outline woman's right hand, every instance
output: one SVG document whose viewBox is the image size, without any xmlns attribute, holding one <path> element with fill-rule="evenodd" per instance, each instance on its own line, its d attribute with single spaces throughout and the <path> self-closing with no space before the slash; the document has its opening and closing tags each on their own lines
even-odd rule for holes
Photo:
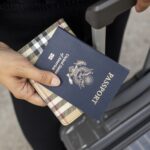
<svg viewBox="0 0 150 150">
<path fill-rule="evenodd" d="M 54 74 L 50 72 L 41 70 L 35 67 L 24 57 L 15 51 L 5 44 L 1 42 L 0 43 L 0 84 L 4 85 L 16 98 L 25 100 L 33 104 L 40 106 L 44 106 L 46 105 L 38 94 L 29 82 L 28 79 L 31 79 L 45 85 L 52 86 L 59 86 L 60 82 L 59 78 Z"/>
</svg>

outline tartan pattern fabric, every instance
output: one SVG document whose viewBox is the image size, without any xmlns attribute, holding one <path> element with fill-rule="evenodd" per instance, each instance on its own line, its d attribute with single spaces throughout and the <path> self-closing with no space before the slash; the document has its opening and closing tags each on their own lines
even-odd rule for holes
<svg viewBox="0 0 150 150">
<path fill-rule="evenodd" d="M 32 80 L 30 80 L 30 82 L 37 92 L 48 106 L 63 125 L 68 125 L 78 118 L 82 113 L 79 109 L 68 102 L 51 91 L 45 88 L 45 87 L 38 83 Z M 59 20 L 44 31 L 40 34 L 18 51 L 19 53 L 25 57 L 34 65 L 42 53 L 45 47 L 48 43 L 48 41 L 53 35 L 58 26 L 59 26 L 69 32 L 74 35 L 74 34 L 63 19 L 61 19 Z"/>
</svg>

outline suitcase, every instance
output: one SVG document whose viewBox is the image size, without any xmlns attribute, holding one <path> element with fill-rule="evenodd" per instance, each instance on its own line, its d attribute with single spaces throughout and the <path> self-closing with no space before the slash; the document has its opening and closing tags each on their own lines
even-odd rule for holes
<svg viewBox="0 0 150 150">
<path fill-rule="evenodd" d="M 142 69 L 131 78 L 131 79 L 124 83 L 120 90 L 111 103 L 104 114 L 103 118 L 99 121 L 92 120 L 92 119 L 85 115 L 83 115 L 74 122 L 74 123 L 67 127 L 62 127 L 60 131 L 60 136 L 62 141 L 68 150 L 124 150 L 122 149 L 129 150 L 150 150 L 150 49 Z M 101 0 L 87 9 L 86 15 L 86 19 L 92 27 L 97 29 L 102 27 L 112 22 L 115 17 L 135 4 L 136 0 L 106 0 L 108 1 Z M 103 17 L 106 13 L 105 18 Z M 99 18 L 103 18 L 102 20 Z"/>
<path fill-rule="evenodd" d="M 93 120 L 84 115 L 80 118 L 74 123 L 68 127 L 63 127 L 60 134 L 61 138 L 68 150 L 100 150 L 104 149 L 113 150 L 122 150 L 128 146 L 134 141 L 144 134 L 147 131 L 149 136 L 150 132 L 150 49 L 149 54 L 146 62 L 143 69 L 139 72 L 132 78 L 124 84 L 108 108 L 102 120 L 98 121 Z M 149 141 L 147 148 L 143 150 L 150 150 L 150 137 L 145 141 Z M 144 137 L 147 136 L 148 135 L 144 135 Z"/>
</svg>

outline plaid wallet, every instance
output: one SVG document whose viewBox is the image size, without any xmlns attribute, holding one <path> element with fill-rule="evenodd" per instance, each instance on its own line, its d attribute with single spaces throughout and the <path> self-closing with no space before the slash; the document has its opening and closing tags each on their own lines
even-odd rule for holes
<svg viewBox="0 0 150 150">
<path fill-rule="evenodd" d="M 62 125 L 68 125 L 77 119 L 82 113 L 82 111 L 54 93 L 46 88 L 40 84 L 32 80 L 30 80 L 30 82 L 37 92 L 48 106 L 57 118 L 58 118 Z M 36 37 L 30 42 L 20 49 L 18 52 L 25 57 L 34 65 L 44 50 L 48 42 L 48 41 L 53 35 L 58 26 L 59 26 L 69 32 L 74 35 L 74 34 L 69 27 L 66 22 L 62 19 L 59 20 L 44 31 Z"/>
</svg>

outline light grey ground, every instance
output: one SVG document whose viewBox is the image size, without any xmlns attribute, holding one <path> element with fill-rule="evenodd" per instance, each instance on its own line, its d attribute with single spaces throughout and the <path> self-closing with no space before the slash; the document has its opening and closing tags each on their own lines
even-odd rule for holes
<svg viewBox="0 0 150 150">
<path fill-rule="evenodd" d="M 144 13 L 138 14 L 133 10 L 127 28 L 125 35 L 122 51 L 120 63 L 127 67 L 131 70 L 131 72 L 129 76 L 131 76 L 142 67 L 145 58 L 149 47 L 150 47 L 150 10 L 145 11 Z M 9 95 L 7 91 L 1 86 L 0 87 L 0 150 L 31 150 L 30 146 L 28 144 L 23 136 L 23 135 L 17 122 L 15 115 Z"/>
</svg>

